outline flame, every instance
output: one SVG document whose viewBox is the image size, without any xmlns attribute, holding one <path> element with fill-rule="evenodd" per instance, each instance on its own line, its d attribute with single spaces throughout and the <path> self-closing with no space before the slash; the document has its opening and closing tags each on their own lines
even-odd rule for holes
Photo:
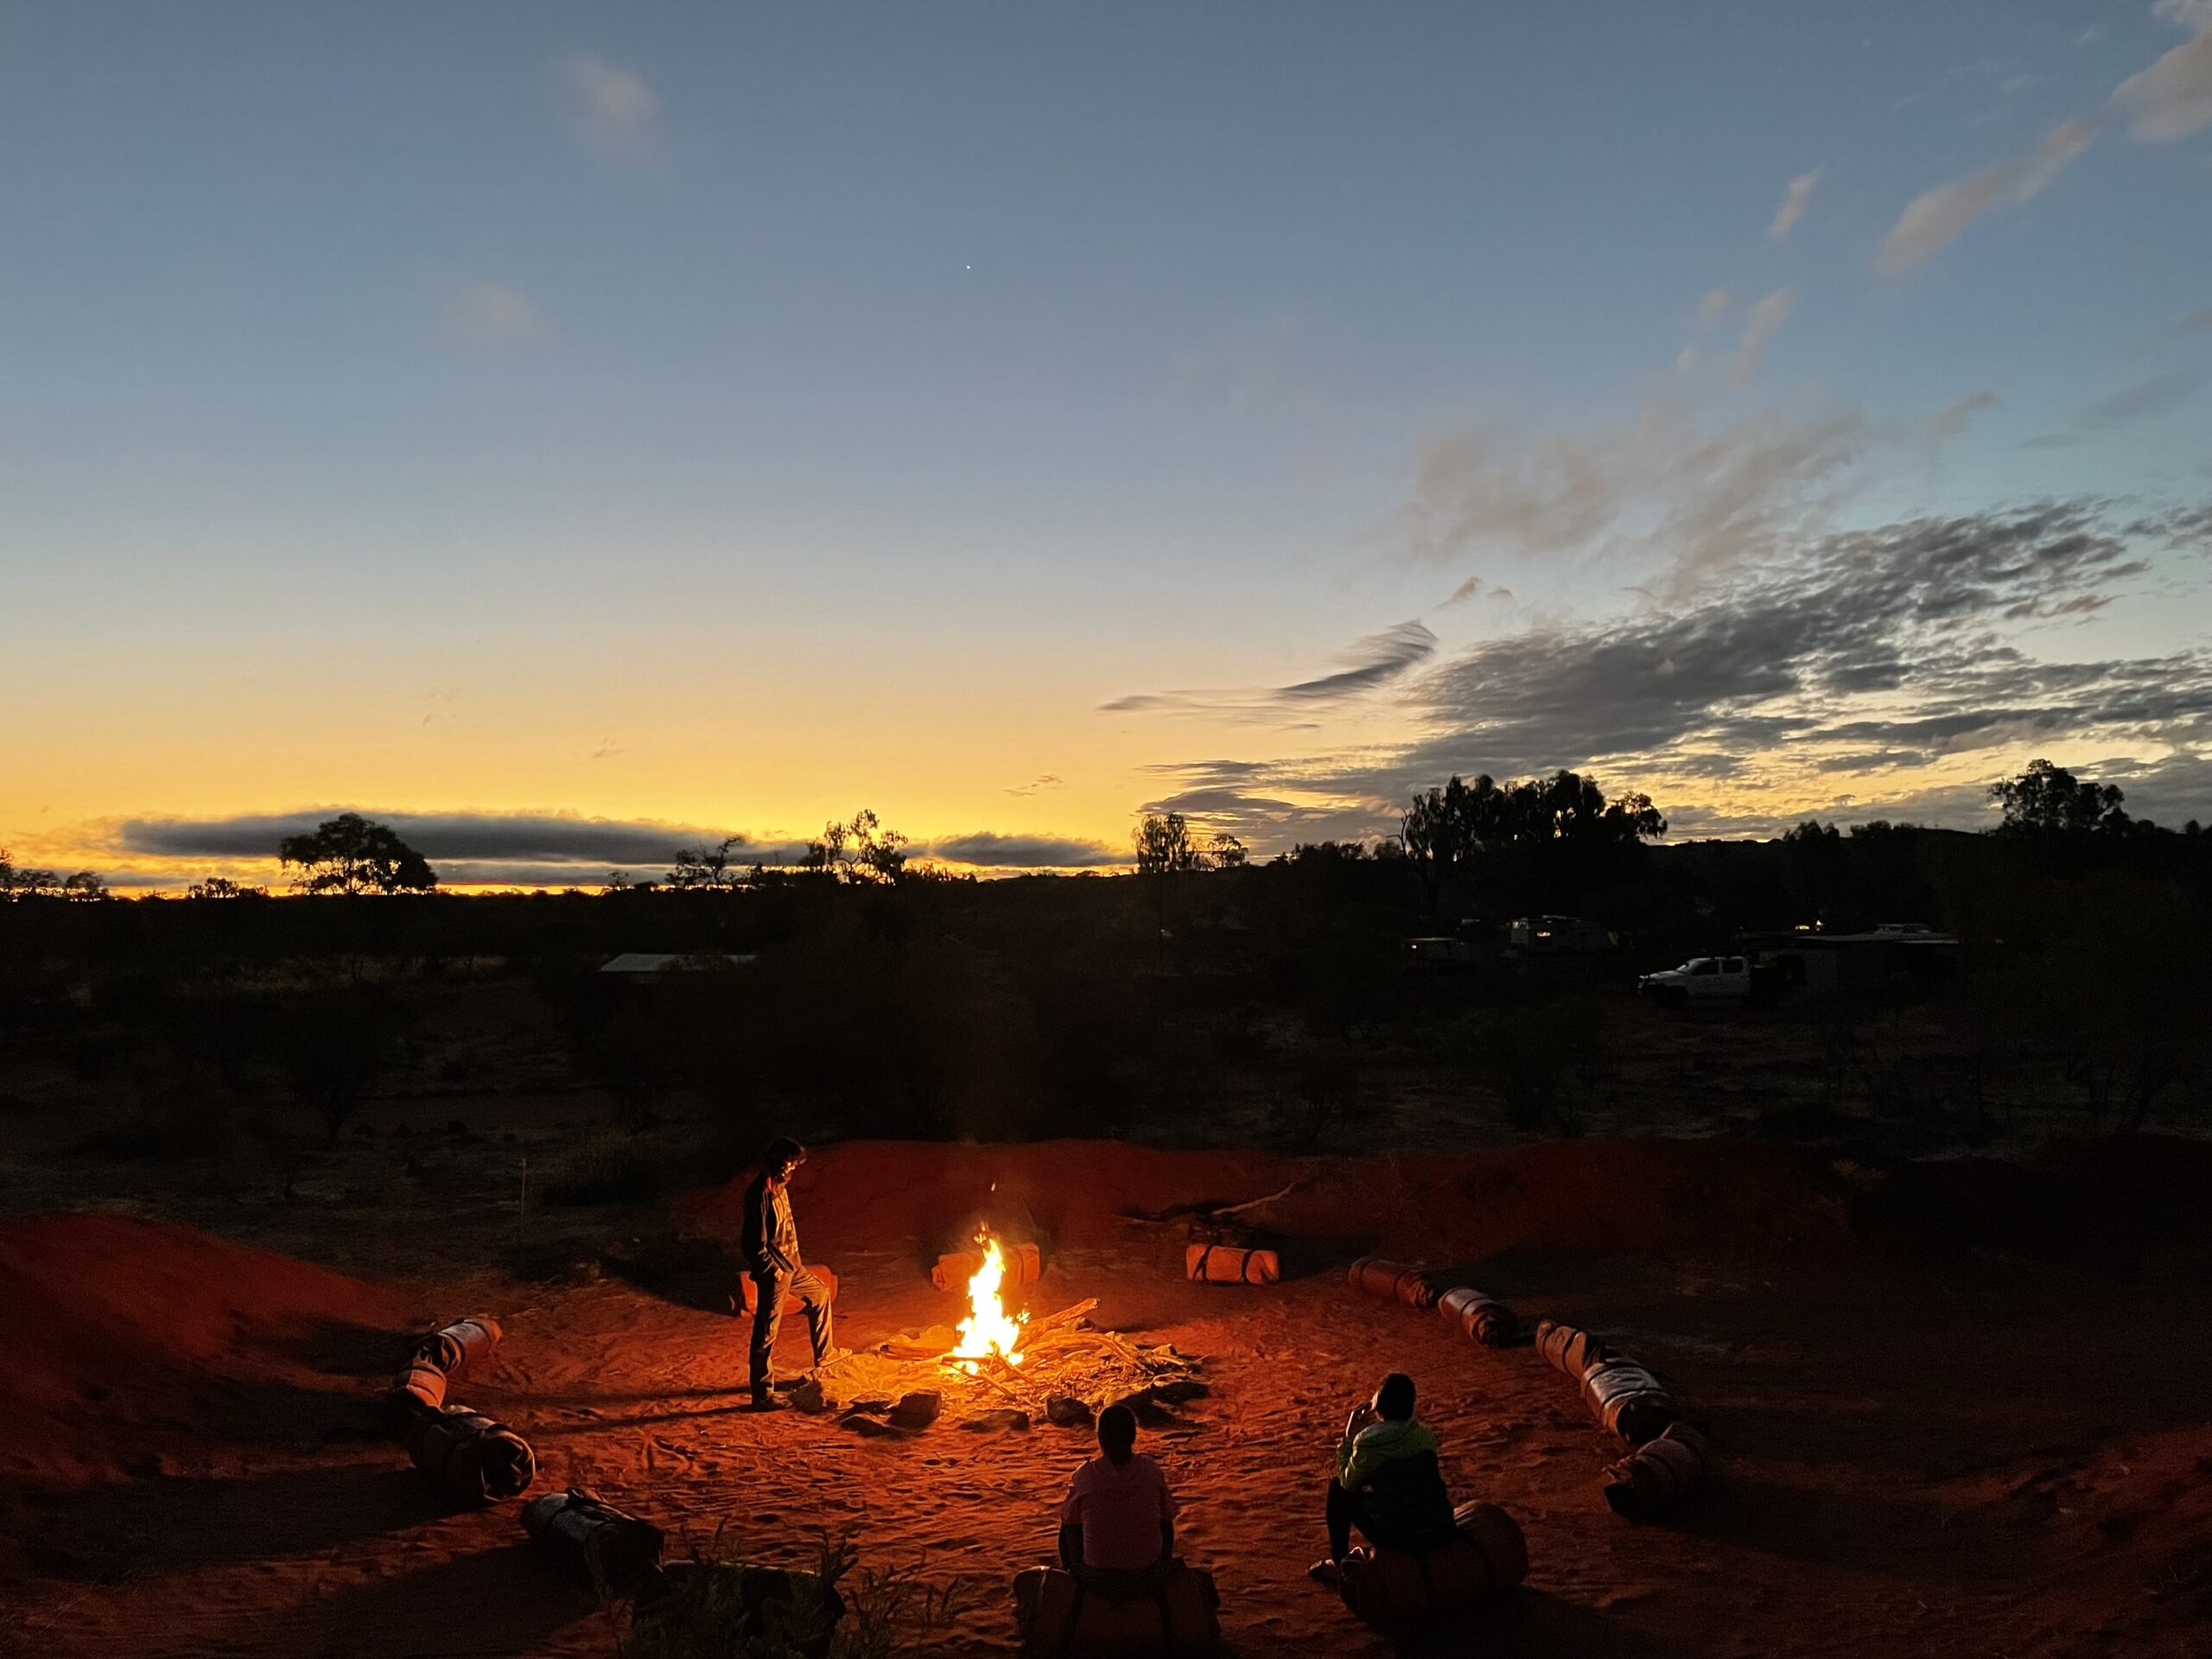
<svg viewBox="0 0 2212 1659">
<path fill-rule="evenodd" d="M 962 1368 L 972 1373 L 977 1370 L 975 1362 L 995 1353 L 1002 1354 L 1009 1364 L 1019 1365 L 1024 1357 L 1019 1348 L 1021 1320 L 1007 1317 L 1000 1294 L 1007 1264 L 1000 1243 L 985 1230 L 977 1235 L 976 1243 L 982 1247 L 982 1264 L 968 1283 L 971 1313 L 958 1326 L 959 1341 L 950 1357 L 969 1362 Z"/>
</svg>

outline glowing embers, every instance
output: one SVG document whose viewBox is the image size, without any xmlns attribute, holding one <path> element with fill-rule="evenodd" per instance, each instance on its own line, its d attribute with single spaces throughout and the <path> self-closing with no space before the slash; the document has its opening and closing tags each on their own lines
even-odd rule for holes
<svg viewBox="0 0 2212 1659">
<path fill-rule="evenodd" d="M 1020 1365 L 1023 1357 L 1020 1345 L 1027 1312 L 1017 1318 L 1007 1315 L 1000 1293 L 1007 1274 L 1007 1258 L 999 1241 L 986 1230 L 976 1236 L 982 1262 L 967 1284 L 970 1313 L 957 1327 L 958 1341 L 948 1357 L 971 1376 L 979 1372 L 979 1363 L 996 1354 L 1011 1365 Z"/>
</svg>

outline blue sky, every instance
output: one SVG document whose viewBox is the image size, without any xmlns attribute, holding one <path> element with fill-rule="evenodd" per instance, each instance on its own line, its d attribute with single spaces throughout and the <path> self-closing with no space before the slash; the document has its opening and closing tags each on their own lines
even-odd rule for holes
<svg viewBox="0 0 2212 1659">
<path fill-rule="evenodd" d="M 1965 822 L 1976 785 L 2046 747 L 2103 763 L 2165 811 L 2211 804 L 2198 707 L 2134 708 L 2141 664 L 2189 656 L 2209 621 L 2202 543 L 2161 521 L 2212 497 L 2212 48 L 2200 3 L 1969 5 L 885 7 L 85 4 L 0 13 L 0 690 L 49 731 L 0 782 L 0 838 L 58 861 L 164 870 L 128 826 L 353 804 L 420 813 L 548 814 L 789 836 L 866 800 L 925 838 L 1006 832 L 1118 846 L 1134 810 L 1191 797 L 1258 843 L 1379 827 L 1416 766 L 1586 765 L 1719 830 L 1890 802 Z M 1592 652 L 1603 638 L 1728 608 L 1822 562 L 1821 537 L 1939 515 L 1979 521 L 2052 499 L 2099 505 L 2094 523 L 2143 555 L 2065 569 L 1984 620 L 2038 663 L 2139 666 L 2069 700 L 1999 686 L 2023 716 L 1865 771 L 1808 772 L 1708 720 L 1628 749 L 1577 741 L 1578 703 L 1530 749 L 1463 691 L 1484 652 Z M 1433 641 L 1334 699 L 1267 697 L 1366 658 L 1358 642 L 1418 620 Z M 1842 683 L 1799 662 L 1796 744 Z M 1892 725 L 1935 691 L 1883 686 Z"/>
</svg>

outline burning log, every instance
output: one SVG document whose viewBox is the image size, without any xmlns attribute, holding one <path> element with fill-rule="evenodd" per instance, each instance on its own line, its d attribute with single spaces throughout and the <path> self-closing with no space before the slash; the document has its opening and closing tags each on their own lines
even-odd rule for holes
<svg viewBox="0 0 2212 1659">
<path fill-rule="evenodd" d="M 1353 1288 L 1368 1294 L 1399 1301 L 1423 1310 L 1433 1306 L 1438 1299 L 1436 1289 L 1418 1268 L 1370 1256 L 1357 1259 L 1349 1268 L 1348 1280 Z"/>
<path fill-rule="evenodd" d="M 751 1315 L 757 1312 L 759 1301 L 759 1287 L 751 1273 L 740 1275 L 740 1294 L 742 1313 Z M 809 1263 L 806 1269 L 822 1281 L 833 1305 L 838 1298 L 839 1279 L 830 1268 L 817 1263 Z"/>
<path fill-rule="evenodd" d="M 1205 1659 L 1219 1650 L 1218 1596 L 1211 1572 L 1173 1560 L 1153 1583 L 1122 1592 L 1085 1585 L 1059 1567 L 1033 1567 L 1016 1574 L 1014 1586 L 1023 1659 Z"/>
<path fill-rule="evenodd" d="M 531 1446 L 511 1429 L 462 1406 L 448 1406 L 437 1412 L 420 1414 L 408 1426 L 405 1446 L 415 1465 L 458 1501 L 479 1504 L 519 1496 L 533 1481 L 537 1467 Z"/>
<path fill-rule="evenodd" d="M 632 1591 L 658 1567 L 664 1538 L 659 1528 L 605 1503 L 591 1489 L 578 1487 L 531 1501 L 521 1509 L 521 1524 L 533 1542 L 547 1553 L 567 1576 L 584 1588 L 596 1590 L 601 1585 L 620 1594 Z"/>
<path fill-rule="evenodd" d="M 1631 1454 L 1609 1466 L 1605 1474 L 1605 1497 L 1616 1514 L 1634 1521 L 1657 1521 L 1680 1508 L 1702 1483 L 1709 1455 L 1704 1436 L 1687 1423 L 1676 1421 Z"/>
<path fill-rule="evenodd" d="M 1509 1307 L 1478 1290 L 1462 1287 L 1446 1291 L 1438 1300 L 1438 1307 L 1447 1320 L 1458 1325 L 1468 1337 L 1484 1346 L 1505 1345 L 1518 1333 L 1517 1320 Z"/>
<path fill-rule="evenodd" d="M 1010 1321 L 1012 1352 L 994 1347 L 976 1354 L 966 1338 L 972 1319 L 957 1333 L 947 1327 L 904 1333 L 870 1353 L 849 1356 L 827 1372 L 838 1393 L 848 1398 L 890 1400 L 919 1389 L 942 1389 L 946 1408 L 971 1414 L 988 1405 L 1010 1406 L 1060 1425 L 1080 1424 L 1115 1402 L 1184 1398 L 1198 1389 L 1195 1363 L 1170 1345 L 1147 1346 L 1131 1343 L 1116 1332 L 1091 1328 L 1086 1318 L 1096 1306 L 1096 1298 L 1023 1323 Z M 986 1301 L 988 1319 L 1003 1319 L 1003 1312 Z"/>
<path fill-rule="evenodd" d="M 1663 1385 L 1644 1367 L 1626 1358 L 1614 1357 L 1596 1361 L 1582 1376 L 1581 1393 L 1586 1404 L 1601 1425 L 1631 1446 L 1640 1446 L 1661 1435 L 1679 1416 L 1678 1408 Z"/>
<path fill-rule="evenodd" d="M 498 1321 L 486 1314 L 460 1319 L 423 1338 L 415 1351 L 415 1364 L 428 1365 L 443 1372 L 449 1380 L 474 1367 L 480 1370 L 504 1336 Z"/>
<path fill-rule="evenodd" d="M 969 1314 L 957 1327 L 904 1332 L 870 1354 L 847 1356 L 823 1374 L 842 1398 L 888 1400 L 914 1390 L 924 1380 L 913 1368 L 929 1366 L 929 1382 L 945 1390 L 947 1404 L 971 1415 L 982 1404 L 975 1391 L 986 1389 L 1004 1406 L 1036 1417 L 1075 1421 L 1077 1414 L 1069 1403 L 1047 1410 L 1055 1397 L 1094 1414 L 1109 1403 L 1191 1377 L 1194 1366 L 1170 1346 L 1147 1350 L 1086 1323 L 1096 1300 L 1090 1298 L 1041 1318 L 1009 1314 L 1002 1293 L 1014 1260 L 998 1241 L 985 1234 L 981 1264 L 968 1281 Z"/>
<path fill-rule="evenodd" d="M 988 1235 L 985 1235 L 975 1250 L 942 1253 L 931 1270 L 931 1281 L 936 1289 L 947 1292 L 963 1289 L 984 1267 L 988 1249 Z M 1041 1278 L 1041 1250 L 1035 1242 L 1024 1242 L 1003 1251 L 1003 1281 L 1017 1287 L 1026 1287 Z"/>
<path fill-rule="evenodd" d="M 1456 1533 L 1448 1541 L 1418 1552 L 1357 1548 L 1344 1560 L 1338 1589 L 1346 1606 L 1365 1622 L 1386 1630 L 1402 1630 L 1429 1619 L 1466 1612 L 1488 1596 L 1520 1584 L 1527 1571 L 1526 1543 L 1522 1530 L 1507 1511 L 1493 1504 L 1469 1502 L 1455 1510 Z"/>
<path fill-rule="evenodd" d="M 1272 1249 L 1243 1249 L 1221 1245 L 1192 1243 L 1186 1248 L 1185 1261 L 1186 1279 L 1192 1282 L 1215 1283 L 1273 1284 L 1280 1281 L 1280 1255 Z"/>
<path fill-rule="evenodd" d="M 1614 1357 L 1604 1341 L 1587 1331 L 1545 1319 L 1539 1322 L 1535 1336 L 1535 1346 L 1548 1363 L 1579 1382 L 1592 1365 Z"/>
<path fill-rule="evenodd" d="M 985 1360 L 1008 1369 L 1020 1366 L 1025 1356 L 1020 1346 L 1026 1312 L 1018 1319 L 1008 1316 L 1001 1293 L 1009 1269 L 1008 1259 L 998 1241 L 985 1232 L 977 1239 L 982 1249 L 981 1262 L 967 1283 L 970 1313 L 957 1326 L 958 1340 L 949 1357 L 970 1376 L 981 1375 Z"/>
</svg>

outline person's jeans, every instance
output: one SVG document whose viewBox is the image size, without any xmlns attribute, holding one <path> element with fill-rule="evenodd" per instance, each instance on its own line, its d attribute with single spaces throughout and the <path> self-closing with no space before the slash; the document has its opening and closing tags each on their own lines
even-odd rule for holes
<svg viewBox="0 0 2212 1659">
<path fill-rule="evenodd" d="M 1349 1552 L 1351 1530 L 1355 1527 L 1374 1548 L 1418 1551 L 1451 1541 L 1457 1526 L 1446 1521 L 1433 1528 L 1413 1529 L 1377 1524 L 1367 1490 L 1348 1491 L 1332 1478 L 1328 1489 L 1325 1513 L 1332 1560 L 1341 1561 Z"/>
<path fill-rule="evenodd" d="M 1363 1492 L 1345 1489 L 1338 1480 L 1332 1478 L 1328 1486 L 1325 1510 L 1330 1559 L 1341 1561 L 1349 1552 L 1351 1530 L 1357 1524 L 1363 1535 L 1370 1535 Z"/>
<path fill-rule="evenodd" d="M 832 1347 L 833 1314 L 828 1287 L 809 1269 L 802 1266 L 795 1274 L 753 1272 L 758 1294 L 750 1350 L 750 1384 L 755 1398 L 766 1396 L 771 1386 L 771 1358 L 789 1299 L 797 1298 L 804 1306 L 815 1363 L 820 1365 Z"/>
</svg>

